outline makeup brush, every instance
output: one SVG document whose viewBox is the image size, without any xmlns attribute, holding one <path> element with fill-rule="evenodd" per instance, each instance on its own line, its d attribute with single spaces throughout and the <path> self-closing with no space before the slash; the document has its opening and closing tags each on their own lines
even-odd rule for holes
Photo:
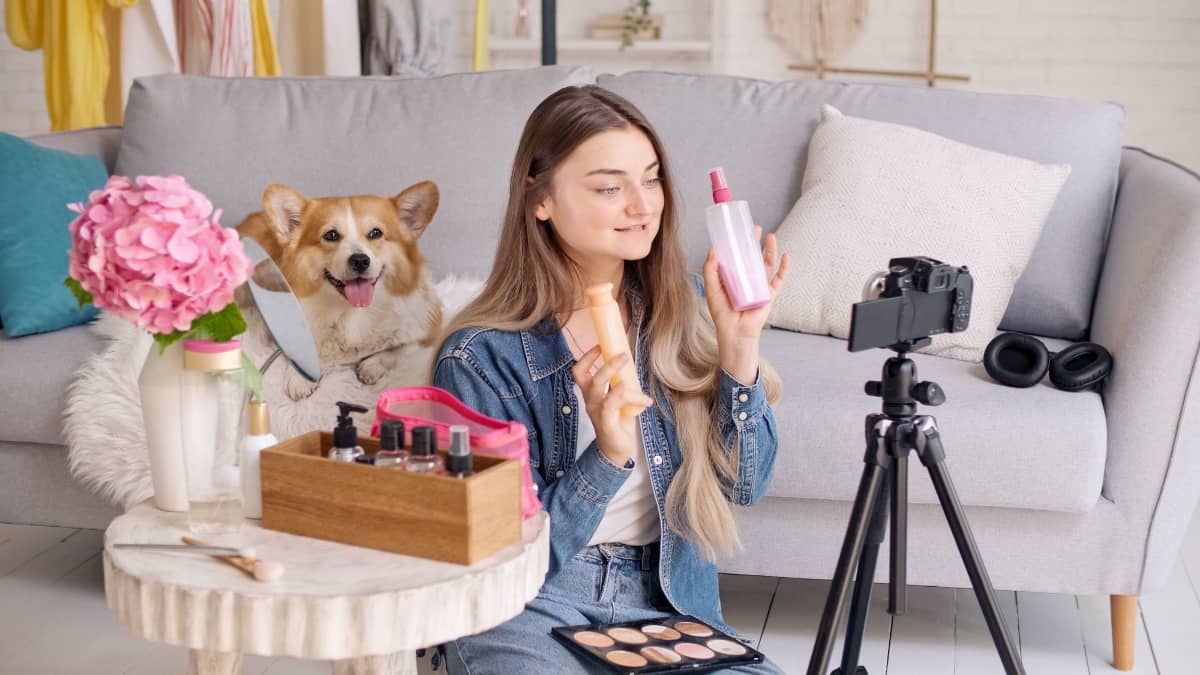
<svg viewBox="0 0 1200 675">
<path fill-rule="evenodd" d="M 235 554 L 213 554 L 213 557 L 242 571 L 249 576 L 259 581 L 269 582 L 279 579 L 285 570 L 282 563 L 275 561 L 269 561 L 257 560 L 255 557 Z M 190 546 L 207 549 L 214 548 L 204 542 L 184 535 L 181 540 Z"/>
<path fill-rule="evenodd" d="M 205 547 L 182 544 L 157 544 L 135 543 L 116 543 L 113 548 L 124 549 L 157 550 L 166 551 L 183 552 L 212 555 L 234 555 L 247 558 L 255 558 L 256 550 L 252 547 L 231 547 L 213 546 Z"/>
</svg>

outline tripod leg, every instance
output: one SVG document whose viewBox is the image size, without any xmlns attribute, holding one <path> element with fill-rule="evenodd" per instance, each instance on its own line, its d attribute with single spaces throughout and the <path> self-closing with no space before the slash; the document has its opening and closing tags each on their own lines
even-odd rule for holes
<svg viewBox="0 0 1200 675">
<path fill-rule="evenodd" d="M 840 669 L 835 671 L 833 675 L 857 675 L 860 669 L 858 665 L 879 552 L 884 537 L 888 515 L 887 497 L 890 482 L 885 479 L 882 483 L 867 533 L 856 576 L 843 649 L 843 655 Z"/>
<path fill-rule="evenodd" d="M 1011 634 L 999 610 L 994 591 L 948 471 L 943 462 L 945 454 L 938 432 L 932 418 L 924 415 L 919 425 L 924 437 L 924 448 L 918 447 L 922 462 L 927 468 L 953 535 L 994 643 L 1007 675 L 1025 675 L 1025 670 L 1011 638 Z"/>
<path fill-rule="evenodd" d="M 853 507 L 846 535 L 840 553 L 830 591 L 825 604 L 807 671 L 807 675 L 824 675 L 833 647 L 834 637 L 843 617 L 850 588 L 850 573 L 858 564 L 863 548 L 869 519 L 875 510 L 886 475 L 886 470 L 878 464 L 868 461 L 865 465 Z"/>
<path fill-rule="evenodd" d="M 908 470 L 907 452 L 895 453 L 893 468 L 890 473 L 891 483 L 891 526 L 889 600 L 888 611 L 891 615 L 900 616 L 906 614 L 907 604 L 906 558 L 907 536 Z"/>
</svg>

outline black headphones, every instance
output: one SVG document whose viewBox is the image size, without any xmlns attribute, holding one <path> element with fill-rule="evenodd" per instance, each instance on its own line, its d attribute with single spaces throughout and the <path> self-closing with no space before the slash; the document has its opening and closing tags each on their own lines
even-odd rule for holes
<svg viewBox="0 0 1200 675">
<path fill-rule="evenodd" d="M 1048 369 L 1051 382 L 1060 389 L 1068 391 L 1080 391 L 1102 382 L 1112 371 L 1114 362 L 1110 353 L 1102 346 L 1089 342 L 1075 344 L 1056 354 L 1050 352 L 1040 340 L 1028 335 L 1017 333 L 1007 333 L 996 336 L 988 345 L 985 351 L 983 362 L 985 369 L 992 378 L 1005 385 L 1024 388 L 1031 387 L 1040 382 Z"/>
</svg>

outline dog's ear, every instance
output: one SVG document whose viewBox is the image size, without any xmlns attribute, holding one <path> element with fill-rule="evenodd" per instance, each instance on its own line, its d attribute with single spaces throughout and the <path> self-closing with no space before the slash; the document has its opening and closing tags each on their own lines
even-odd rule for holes
<svg viewBox="0 0 1200 675">
<path fill-rule="evenodd" d="M 269 291 L 280 292 L 291 291 L 290 287 L 278 266 L 269 260 L 264 260 L 256 264 L 251 277 L 255 284 Z"/>
<path fill-rule="evenodd" d="M 438 207 L 440 197 L 437 185 L 431 181 L 423 181 L 407 188 L 392 198 L 398 212 L 399 220 L 419 238 L 431 221 Z"/>
<path fill-rule="evenodd" d="M 269 184 L 264 192 L 263 201 L 264 211 L 267 215 L 281 240 L 286 242 L 299 225 L 302 212 L 308 201 L 307 197 L 295 190 L 285 185 L 279 184 Z"/>
</svg>

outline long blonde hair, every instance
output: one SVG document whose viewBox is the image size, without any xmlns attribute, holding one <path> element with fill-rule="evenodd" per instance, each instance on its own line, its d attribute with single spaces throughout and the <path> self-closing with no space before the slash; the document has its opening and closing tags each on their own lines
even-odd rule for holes
<svg viewBox="0 0 1200 675">
<path fill-rule="evenodd" d="M 670 168 L 660 139 L 648 121 L 629 101 L 596 85 L 565 87 L 545 99 L 532 113 L 520 138 L 510 178 L 509 197 L 494 265 L 481 293 L 449 323 L 445 336 L 468 325 L 526 331 L 548 317 L 569 316 L 583 282 L 582 273 L 565 252 L 550 223 L 536 219 L 535 208 L 548 194 L 555 169 L 581 144 L 596 133 L 633 127 L 644 132 L 659 158 L 664 198 L 660 230 L 647 258 L 626 263 L 625 283 L 642 292 L 647 318 L 649 379 L 659 384 L 671 403 L 683 461 L 667 493 L 666 513 L 668 527 L 695 542 L 709 559 L 740 546 L 734 519 L 721 483 L 736 484 L 736 454 L 726 451 L 714 422 L 719 405 L 719 360 L 714 326 L 705 303 L 700 301 L 688 275 L 679 235 L 676 202 Z M 759 363 L 768 402 L 775 403 L 782 392 L 779 377 L 765 361 Z M 529 264 L 535 261 L 558 261 L 562 264 Z"/>
</svg>

